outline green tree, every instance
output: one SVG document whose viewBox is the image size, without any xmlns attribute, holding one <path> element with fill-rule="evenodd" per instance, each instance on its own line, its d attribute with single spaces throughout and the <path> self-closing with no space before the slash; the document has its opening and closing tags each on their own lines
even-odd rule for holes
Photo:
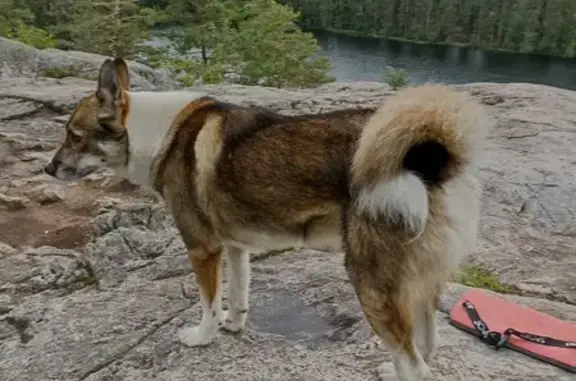
<svg viewBox="0 0 576 381">
<path fill-rule="evenodd" d="M 44 29 L 34 26 L 35 18 L 34 13 L 21 2 L 14 0 L 0 0 L 0 35 L 9 38 L 14 39 L 41 49 L 46 48 L 55 47 L 56 43 L 52 35 Z"/>
<path fill-rule="evenodd" d="M 576 21 L 576 0 L 570 0 L 319 0 L 281 0 L 281 3 L 289 5 L 302 13 L 302 25 L 306 28 L 342 31 L 358 35 L 387 37 L 436 43 L 465 44 L 494 49 L 507 49 L 520 52 L 537 53 L 575 57 L 576 43 L 573 38 Z"/>
<path fill-rule="evenodd" d="M 111 56 L 118 56 L 132 58 L 139 50 L 140 44 L 149 37 L 149 27 L 154 24 L 155 15 L 150 9 L 139 7 L 136 0 L 75 0 L 68 15 L 70 21 L 64 28 L 70 37 L 74 49 Z"/>
<path fill-rule="evenodd" d="M 184 27 L 180 36 L 175 38 L 177 49 L 183 54 L 194 48 L 200 49 L 200 58 L 171 58 L 170 65 L 174 71 L 185 75 L 181 78 L 184 83 L 191 84 L 200 77 L 206 82 L 219 82 L 226 78 L 233 82 L 251 85 L 257 84 L 276 87 L 307 86 L 334 80 L 327 75 L 329 65 L 326 58 L 314 56 L 320 49 L 312 34 L 302 32 L 296 24 L 299 15 L 288 7 L 283 6 L 272 0 L 228 1 L 216 0 L 193 1 L 186 0 L 174 1 L 167 9 Z"/>
<path fill-rule="evenodd" d="M 208 64 L 210 51 L 214 50 L 231 32 L 234 9 L 231 8 L 231 2 L 219 0 L 174 0 L 167 6 L 167 12 L 171 17 L 175 21 L 182 25 L 182 30 L 172 37 L 175 46 L 180 54 L 185 55 L 195 48 L 200 49 L 203 63 Z"/>
<path fill-rule="evenodd" d="M 302 32 L 296 24 L 299 15 L 294 11 L 271 0 L 254 0 L 245 3 L 238 11 L 234 20 L 236 27 L 233 32 L 224 37 L 224 42 L 216 50 L 219 59 L 228 62 L 235 72 L 237 82 L 249 85 L 257 84 L 274 87 L 305 86 L 332 81 L 326 74 L 330 68 L 327 59 L 323 57 L 313 57 L 319 52 L 319 47 L 312 34 Z"/>
</svg>

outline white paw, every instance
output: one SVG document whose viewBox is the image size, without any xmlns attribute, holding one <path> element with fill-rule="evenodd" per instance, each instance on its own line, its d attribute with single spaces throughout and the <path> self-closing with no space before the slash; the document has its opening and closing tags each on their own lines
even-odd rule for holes
<svg viewBox="0 0 576 381">
<path fill-rule="evenodd" d="M 239 314 L 235 316 L 231 315 L 229 310 L 223 312 L 221 328 L 229 332 L 235 333 L 241 331 L 244 327 L 245 323 L 245 319 L 246 313 L 242 314 Z"/>
<path fill-rule="evenodd" d="M 434 348 L 427 353 L 426 354 L 423 359 L 428 364 L 432 361 L 436 354 L 437 350 Z"/>
<path fill-rule="evenodd" d="M 376 370 L 376 374 L 379 381 L 420 381 L 424 380 L 430 376 L 430 369 L 427 364 L 422 362 L 420 365 L 407 368 L 403 366 L 408 364 L 404 364 L 399 366 L 395 366 L 391 363 L 386 362 L 380 365 Z"/>
<path fill-rule="evenodd" d="M 376 368 L 376 375 L 379 381 L 395 381 L 397 380 L 396 376 L 396 372 L 394 367 L 392 363 L 387 362 L 382 364 Z"/>
<path fill-rule="evenodd" d="M 423 363 L 418 369 L 418 376 L 422 378 L 420 379 L 426 379 L 430 377 L 431 375 L 431 371 L 429 366 L 425 363 Z"/>
<path fill-rule="evenodd" d="M 215 334 L 208 332 L 200 326 L 195 326 L 181 329 L 177 335 L 180 342 L 185 345 L 189 347 L 205 346 L 210 344 L 214 338 Z"/>
<path fill-rule="evenodd" d="M 424 356 L 424 360 L 427 364 L 430 363 L 435 356 L 437 352 L 437 347 L 440 340 L 439 334 L 436 331 L 431 341 L 430 348 L 428 349 L 428 353 Z"/>
</svg>

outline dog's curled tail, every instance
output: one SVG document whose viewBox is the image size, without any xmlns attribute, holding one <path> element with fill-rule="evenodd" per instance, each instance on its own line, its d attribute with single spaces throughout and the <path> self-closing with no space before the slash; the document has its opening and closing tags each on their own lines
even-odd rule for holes
<svg viewBox="0 0 576 381">
<path fill-rule="evenodd" d="M 403 90 L 391 98 L 371 117 L 361 135 L 353 159 L 350 185 L 357 212 L 379 221 L 404 228 L 409 236 L 417 236 L 424 231 L 429 213 L 429 197 L 431 193 L 462 173 L 473 163 L 477 144 L 482 141 L 486 130 L 483 107 L 466 93 L 453 91 L 442 85 L 424 85 Z"/>
</svg>

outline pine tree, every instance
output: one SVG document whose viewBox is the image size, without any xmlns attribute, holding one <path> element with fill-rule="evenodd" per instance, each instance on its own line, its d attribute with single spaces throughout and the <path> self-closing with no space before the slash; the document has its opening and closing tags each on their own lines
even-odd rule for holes
<svg viewBox="0 0 576 381">
<path fill-rule="evenodd" d="M 136 0 L 75 0 L 69 14 L 70 22 L 65 27 L 72 41 L 74 49 L 111 56 L 118 56 L 131 58 L 138 52 L 139 44 L 147 39 L 149 33 L 148 29 L 153 23 L 152 15 L 139 7 Z"/>
<path fill-rule="evenodd" d="M 0 0 L 0 36 L 15 39 L 38 48 L 48 48 L 56 46 L 56 42 L 51 34 L 47 31 L 36 26 L 36 18 L 34 13 L 28 8 L 24 2 L 15 0 Z"/>
<path fill-rule="evenodd" d="M 296 24 L 298 14 L 289 8 L 271 0 L 252 0 L 248 1 L 234 0 L 206 0 L 200 1 L 176 0 L 168 9 L 183 26 L 183 31 L 175 40 L 181 53 L 187 53 L 193 48 L 200 48 L 200 60 L 190 57 L 185 59 L 173 57 L 170 61 L 170 66 L 176 73 L 185 74 L 181 79 L 184 83 L 191 85 L 200 77 L 205 82 L 220 82 L 226 77 L 233 82 L 252 85 L 257 84 L 277 87 L 313 85 L 333 80 L 327 76 L 329 67 L 327 59 L 313 56 L 318 52 L 319 46 L 311 34 L 302 32 Z"/>
<path fill-rule="evenodd" d="M 292 6 L 302 13 L 303 25 L 310 28 L 333 29 L 369 36 L 374 35 L 440 43 L 462 43 L 488 48 L 497 48 L 523 52 L 533 52 L 574 57 L 570 52 L 574 51 L 576 43 L 572 37 L 576 19 L 576 0 L 325 0 L 284 0 L 280 2 Z"/>
</svg>

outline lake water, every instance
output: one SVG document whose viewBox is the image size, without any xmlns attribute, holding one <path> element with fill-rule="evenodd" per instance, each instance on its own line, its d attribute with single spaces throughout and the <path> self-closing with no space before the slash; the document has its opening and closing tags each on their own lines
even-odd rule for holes
<svg viewBox="0 0 576 381">
<path fill-rule="evenodd" d="M 576 60 L 529 55 L 494 52 L 488 52 L 478 49 L 417 44 L 369 38 L 352 37 L 322 32 L 314 32 L 322 50 L 320 54 L 329 58 L 332 68 L 332 74 L 339 82 L 362 81 L 382 81 L 385 72 L 391 67 L 405 69 L 411 82 L 417 84 L 428 82 L 435 82 L 455 84 L 477 82 L 522 82 L 543 84 L 576 90 Z"/>
<path fill-rule="evenodd" d="M 332 74 L 338 82 L 371 81 L 383 81 L 384 75 L 391 67 L 405 69 L 411 83 L 416 84 L 427 82 L 454 84 L 477 82 L 521 82 L 543 84 L 576 90 L 576 59 L 566 59 L 533 55 L 516 54 L 496 52 L 488 52 L 478 49 L 409 43 L 371 38 L 353 37 L 324 32 L 314 32 L 322 49 L 320 54 L 329 58 L 332 68 Z M 148 42 L 152 45 L 166 45 L 168 40 L 157 35 Z"/>
</svg>

